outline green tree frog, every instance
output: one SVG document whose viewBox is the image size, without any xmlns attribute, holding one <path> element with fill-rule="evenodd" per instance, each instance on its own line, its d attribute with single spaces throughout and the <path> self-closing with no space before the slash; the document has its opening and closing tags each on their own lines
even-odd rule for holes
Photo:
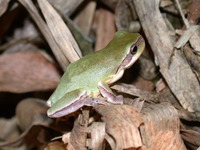
<svg viewBox="0 0 200 150">
<path fill-rule="evenodd" d="M 92 98 L 104 97 L 105 101 L 109 103 L 116 104 L 122 104 L 122 102 L 117 100 L 117 96 L 114 95 L 112 91 L 108 86 L 121 78 L 123 74 L 125 69 L 129 68 L 139 57 L 143 51 L 145 46 L 144 40 L 140 34 L 136 33 L 129 33 L 122 31 L 116 32 L 114 37 L 106 47 L 98 51 L 85 56 L 77 61 L 70 64 L 67 68 L 58 85 L 56 89 L 47 102 L 47 105 L 51 107 L 47 112 L 48 116 L 53 118 L 60 117 L 67 115 L 79 109 L 85 105 L 90 106 L 94 106 L 94 104 L 98 103 L 102 104 L 102 101 L 93 100 Z M 88 102 L 88 98 L 90 98 Z"/>
</svg>

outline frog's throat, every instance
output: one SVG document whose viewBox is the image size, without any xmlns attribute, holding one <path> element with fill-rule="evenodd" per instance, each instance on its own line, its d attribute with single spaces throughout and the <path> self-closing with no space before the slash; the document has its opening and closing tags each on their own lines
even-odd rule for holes
<svg viewBox="0 0 200 150">
<path fill-rule="evenodd" d="M 107 81 L 106 83 L 109 85 L 117 81 L 123 76 L 124 72 L 124 70 L 121 70 L 119 71 L 113 76 L 108 80 Z"/>
</svg>

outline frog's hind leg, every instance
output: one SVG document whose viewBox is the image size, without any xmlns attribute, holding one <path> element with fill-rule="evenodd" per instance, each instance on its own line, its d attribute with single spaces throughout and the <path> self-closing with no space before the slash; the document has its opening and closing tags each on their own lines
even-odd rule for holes
<svg viewBox="0 0 200 150">
<path fill-rule="evenodd" d="M 99 82 L 98 85 L 99 90 L 102 96 L 107 98 L 107 101 L 114 104 L 123 104 L 123 96 L 121 95 L 117 95 L 119 96 L 114 95 L 114 94 L 108 85 L 109 84 L 107 84 L 103 82 Z"/>
<path fill-rule="evenodd" d="M 63 116 L 71 113 L 74 112 L 80 108 L 85 105 L 84 100 L 87 96 L 86 95 L 87 91 L 83 89 L 77 89 L 75 90 L 74 90 L 65 94 L 63 97 L 53 104 L 53 105 L 47 112 L 48 116 L 52 117 L 53 118 L 61 117 Z"/>
</svg>

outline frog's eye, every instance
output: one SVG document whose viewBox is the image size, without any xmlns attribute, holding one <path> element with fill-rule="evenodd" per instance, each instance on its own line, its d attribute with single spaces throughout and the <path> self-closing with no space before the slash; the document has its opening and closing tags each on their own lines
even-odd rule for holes
<svg viewBox="0 0 200 150">
<path fill-rule="evenodd" d="M 130 53 L 133 55 L 135 55 L 136 54 L 138 49 L 137 45 L 133 44 L 130 49 Z"/>
</svg>

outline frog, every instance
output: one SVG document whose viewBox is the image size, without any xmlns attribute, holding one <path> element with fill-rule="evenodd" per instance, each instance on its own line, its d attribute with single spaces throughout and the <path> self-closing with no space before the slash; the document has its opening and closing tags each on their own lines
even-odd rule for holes
<svg viewBox="0 0 200 150">
<path fill-rule="evenodd" d="M 116 96 L 111 89 L 110 86 L 120 79 L 123 75 L 125 70 L 131 67 L 141 55 L 145 47 L 145 42 L 143 37 L 138 33 L 131 33 L 123 31 L 117 31 L 115 34 L 113 39 L 108 43 L 106 47 L 98 51 L 91 53 L 72 63 L 68 66 L 59 83 L 56 89 L 47 101 L 47 105 L 50 107 L 47 112 L 47 116 L 54 118 L 62 117 L 66 115 L 70 114 L 78 110 L 84 106 L 92 106 L 100 104 L 106 105 L 109 104 L 123 104 L 123 99 L 120 95 Z"/>
</svg>

